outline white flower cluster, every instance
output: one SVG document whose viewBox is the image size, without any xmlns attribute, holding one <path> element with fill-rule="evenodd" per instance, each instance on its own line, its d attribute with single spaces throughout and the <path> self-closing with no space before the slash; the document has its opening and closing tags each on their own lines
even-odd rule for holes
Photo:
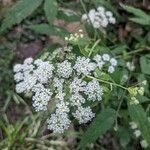
<svg viewBox="0 0 150 150">
<path fill-rule="evenodd" d="M 85 108 L 81 106 L 79 107 L 78 108 L 75 112 L 74 114 L 73 112 L 73 116 L 79 121 L 79 124 L 86 123 L 92 119 L 95 115 L 92 111 L 90 107 L 85 107 Z"/>
<path fill-rule="evenodd" d="M 98 67 L 103 68 L 99 66 L 102 61 L 104 65 L 110 63 L 113 68 L 117 65 L 117 61 L 113 58 L 112 58 L 107 54 L 103 54 L 102 56 L 96 55 L 93 60 L 85 57 L 78 56 L 75 61 L 71 62 L 67 59 L 61 62 L 53 64 L 47 61 L 43 61 L 40 59 L 34 60 L 31 58 L 26 58 L 23 64 L 18 64 L 14 66 L 14 74 L 15 72 L 14 78 L 16 82 L 16 89 L 17 93 L 25 93 L 30 92 L 33 94 L 32 98 L 33 106 L 36 111 L 44 111 L 48 109 L 49 100 L 54 99 L 56 103 L 56 108 L 54 113 L 50 117 L 47 121 L 48 125 L 48 129 L 52 130 L 56 133 L 61 133 L 68 128 L 71 122 L 69 118 L 69 113 L 71 113 L 74 118 L 78 120 L 80 124 L 82 123 L 86 123 L 92 119 L 96 115 L 92 111 L 92 109 L 88 106 L 85 107 L 84 105 L 88 101 L 98 101 L 102 100 L 103 90 L 99 83 L 96 79 L 88 80 L 90 81 L 85 81 L 84 77 L 89 75 L 93 75 L 95 69 Z M 75 109 L 70 110 L 70 106 L 72 108 L 74 107 Z"/>
<path fill-rule="evenodd" d="M 115 24 L 116 22 L 116 20 L 113 16 L 112 12 L 110 11 L 106 11 L 104 7 L 101 6 L 96 9 L 98 10 L 92 9 L 90 10 L 88 14 L 83 14 L 82 17 L 82 21 L 87 21 L 87 22 L 92 24 L 94 28 L 98 28 L 102 27 L 106 28 L 108 25 L 109 24 Z"/>
<path fill-rule="evenodd" d="M 70 111 L 67 105 L 69 104 L 65 103 L 62 99 L 61 102 L 60 100 L 58 104 L 57 102 L 56 109 L 56 110 L 54 114 L 51 114 L 51 116 L 47 121 L 48 125 L 48 129 L 51 130 L 55 131 L 53 132 L 56 133 L 63 133 L 64 131 L 64 130 L 68 129 L 69 126 L 71 122 L 69 118 L 68 112 Z"/>
<path fill-rule="evenodd" d="M 88 99 L 93 101 L 98 100 L 98 101 L 102 100 L 103 90 L 101 86 L 100 86 L 98 81 L 96 80 L 92 80 L 92 81 L 88 83 L 86 87 L 86 91 L 85 91 L 88 96 Z"/>
<path fill-rule="evenodd" d="M 113 73 L 115 70 L 116 65 L 117 67 L 117 60 L 115 58 L 111 58 L 109 54 L 103 54 L 102 56 L 97 54 L 93 59 L 95 62 L 96 60 L 97 66 L 98 67 L 100 68 L 98 69 L 102 69 L 103 67 L 107 67 L 108 65 L 108 70 L 106 70 L 110 73 Z"/>
<path fill-rule="evenodd" d="M 57 65 L 57 72 L 59 77 L 68 78 L 69 78 L 69 77 L 71 74 L 73 69 L 70 62 L 68 62 L 68 60 L 63 61 L 65 62 L 59 63 Z"/>
<path fill-rule="evenodd" d="M 18 93 L 22 93 L 33 92 L 34 94 L 33 98 L 32 96 L 33 106 L 36 111 L 45 110 L 47 109 L 47 106 L 50 99 L 51 99 L 52 93 L 50 90 L 50 89 L 45 88 L 44 84 L 47 83 L 50 78 L 52 78 L 52 76 L 54 68 L 52 64 L 49 64 L 49 62 L 45 62 L 40 59 L 38 59 L 34 61 L 33 60 L 32 58 L 28 58 L 26 59 L 25 59 L 23 64 L 16 64 L 14 67 L 14 74 L 15 72 L 14 79 L 17 83 L 16 86 L 16 92 Z"/>
<path fill-rule="evenodd" d="M 139 138 L 141 136 L 141 132 L 138 128 L 138 125 L 134 122 L 130 122 L 129 124 L 132 130 L 133 129 L 134 130 L 134 134 L 136 138 Z M 148 146 L 148 145 L 147 141 L 143 139 L 143 140 L 140 141 L 140 143 L 143 148 L 147 148 Z"/>
<path fill-rule="evenodd" d="M 75 62 L 74 69 L 77 71 L 78 75 L 82 74 L 87 75 L 91 74 L 91 72 L 95 70 L 96 66 L 96 64 L 90 61 L 92 60 L 88 59 L 90 58 L 80 57 L 81 56 L 77 57 L 76 64 Z"/>
</svg>

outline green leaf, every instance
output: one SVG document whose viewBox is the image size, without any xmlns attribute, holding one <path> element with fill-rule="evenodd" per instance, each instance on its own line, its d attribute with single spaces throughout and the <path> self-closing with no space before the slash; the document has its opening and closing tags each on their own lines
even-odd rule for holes
<svg viewBox="0 0 150 150">
<path fill-rule="evenodd" d="M 128 19 L 136 23 L 143 25 L 150 25 L 150 15 L 147 14 L 143 11 L 137 8 L 134 8 L 134 7 L 121 4 L 121 5 L 127 12 L 131 13 L 136 17 L 130 18 Z"/>
<path fill-rule="evenodd" d="M 80 21 L 80 18 L 74 11 L 66 9 L 62 9 L 58 11 L 57 18 L 60 19 L 64 20 L 68 22 L 75 22 Z"/>
<path fill-rule="evenodd" d="M 140 64 L 142 72 L 142 73 L 150 75 L 150 54 L 143 56 L 140 58 Z"/>
<path fill-rule="evenodd" d="M 114 110 L 109 108 L 104 110 L 100 113 L 99 113 L 91 124 L 89 128 L 87 130 L 83 135 L 81 138 L 80 145 L 79 143 L 79 148 L 83 148 L 89 144 L 95 142 L 97 138 L 104 134 L 105 132 L 111 128 L 112 128 L 115 118 L 115 114 L 116 114 Z"/>
<path fill-rule="evenodd" d="M 128 128 L 120 127 L 119 126 L 118 131 L 116 134 L 120 142 L 121 146 L 125 148 L 129 143 L 131 139 L 131 136 Z"/>
<path fill-rule="evenodd" d="M 56 0 L 45 0 L 44 6 L 44 10 L 47 18 L 50 24 L 52 24 L 52 23 L 54 20 L 57 14 L 58 9 L 57 2 Z"/>
<path fill-rule="evenodd" d="M 118 54 L 118 55 L 121 54 L 125 51 L 126 51 L 127 47 L 128 48 L 126 44 L 119 43 L 121 44 L 115 44 L 115 47 L 111 49 L 111 53 L 115 55 Z"/>
<path fill-rule="evenodd" d="M 149 131 L 150 127 L 150 122 L 148 121 L 148 117 L 147 117 L 145 112 L 141 105 L 128 105 L 128 107 L 129 113 L 132 119 L 135 123 L 137 123 L 139 130 L 140 130 L 143 137 L 149 144 L 150 146 L 150 129 Z"/>
<path fill-rule="evenodd" d="M 150 19 L 146 18 L 129 18 L 129 20 L 142 25 L 150 25 Z"/>
<path fill-rule="evenodd" d="M 100 79 L 103 80 L 107 81 L 111 81 L 114 82 L 114 81 L 109 74 L 106 73 L 97 68 L 96 68 L 95 72 L 95 76 Z"/>
<path fill-rule="evenodd" d="M 135 15 L 135 16 L 139 16 L 143 17 L 145 14 L 146 16 L 145 12 L 137 8 L 134 8 L 134 7 L 121 4 L 122 7 L 127 11 Z"/>
<path fill-rule="evenodd" d="M 18 24 L 24 19 L 28 16 L 39 6 L 40 6 L 43 0 L 20 0 L 20 2 L 19 0 L 6 15 L 2 23 L 0 32 L 4 32 L 7 29 L 11 28 L 13 25 Z"/>
<path fill-rule="evenodd" d="M 142 95 L 138 95 L 137 98 L 138 99 L 140 103 L 142 103 L 150 101 L 150 99 L 147 97 Z"/>
<path fill-rule="evenodd" d="M 63 38 L 64 38 L 64 37 L 69 35 L 69 32 L 63 28 L 57 26 L 46 24 L 35 24 L 37 25 L 32 25 L 28 27 L 29 29 L 33 30 L 38 33 L 41 34 L 50 36 L 53 35 L 59 36 Z"/>
<path fill-rule="evenodd" d="M 69 43 L 73 45 L 86 46 L 88 42 L 89 44 L 90 40 L 90 39 L 86 37 L 82 38 L 78 38 L 77 40 L 66 41 Z"/>
</svg>

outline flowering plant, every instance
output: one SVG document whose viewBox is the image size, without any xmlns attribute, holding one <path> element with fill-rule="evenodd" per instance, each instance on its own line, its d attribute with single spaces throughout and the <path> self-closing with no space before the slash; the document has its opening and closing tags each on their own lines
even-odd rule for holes
<svg viewBox="0 0 150 150">
<path fill-rule="evenodd" d="M 113 73 L 117 64 L 117 60 L 115 58 L 111 58 L 108 54 L 99 55 L 95 55 L 92 59 L 80 56 L 72 58 L 69 57 L 72 53 L 72 47 L 65 47 L 66 53 L 63 60 L 58 59 L 56 63 L 52 62 L 57 58 L 53 57 L 50 61 L 43 61 L 42 59 L 38 59 L 34 60 L 30 58 L 25 59 L 23 64 L 16 64 L 14 67 L 14 74 L 15 72 L 14 78 L 16 82 L 16 93 L 27 93 L 31 92 L 33 96 L 32 97 L 32 104 L 36 111 L 46 111 L 48 108 L 49 101 L 55 100 L 56 105 L 56 109 L 54 114 L 47 120 L 48 124 L 48 129 L 52 130 L 55 132 L 61 133 L 69 127 L 70 121 L 69 117 L 69 113 L 78 120 L 80 124 L 82 123 L 86 123 L 92 119 L 95 115 L 89 106 L 86 106 L 89 100 L 94 102 L 102 100 L 103 91 L 103 86 L 101 86 L 97 78 L 95 78 L 96 74 L 95 70 L 103 70 L 109 73 Z M 60 48 L 55 51 L 62 51 L 62 48 Z M 70 108 L 71 108 L 75 111 L 71 112 Z M 68 54 L 68 60 L 66 57 Z"/>
<path fill-rule="evenodd" d="M 116 3 L 119 9 L 112 5 L 114 2 L 102 0 L 89 1 L 89 0 L 84 1 L 82 0 L 68 3 L 63 1 L 49 0 L 20 0 L 5 17 L 1 27 L 0 32 L 4 33 L 14 25 L 21 23 L 16 30 L 20 34 L 13 38 L 17 40 L 10 46 L 19 48 L 18 41 L 23 42 L 23 48 L 27 46 L 32 47 L 34 40 L 40 41 L 41 45 L 45 47 L 37 56 L 31 55 L 27 52 L 28 57 L 24 56 L 24 60 L 17 64 L 12 54 L 8 55 L 3 62 L 4 66 L 10 66 L 13 61 L 13 71 L 7 71 L 6 67 L 0 68 L 4 73 L 1 82 L 3 87 L 3 82 L 8 80 L 8 75 L 14 73 L 15 93 L 13 90 L 14 84 L 13 80 L 2 90 L 8 97 L 2 110 L 2 118 L 8 122 L 6 111 L 11 98 L 20 106 L 19 103 L 25 105 L 25 119 L 18 123 L 7 126 L 2 122 L 2 129 L 6 134 L 7 138 L 0 143 L 5 150 L 8 144 L 9 149 L 14 143 L 16 149 L 18 149 L 18 140 L 22 145 L 22 140 L 26 148 L 26 142 L 29 143 L 29 149 L 35 149 L 35 147 L 42 149 L 49 149 L 49 145 L 57 149 L 57 144 L 68 147 L 61 141 L 62 137 L 66 143 L 66 137 L 75 136 L 75 150 L 78 143 L 77 148 L 82 149 L 88 146 L 91 149 L 99 149 L 96 144 L 100 142 L 99 146 L 104 143 L 105 135 L 108 142 L 113 136 L 120 149 L 134 149 L 134 144 L 130 144 L 133 140 L 143 148 L 148 148 L 150 144 L 150 135 L 149 130 L 150 126 L 149 111 L 149 89 L 148 85 L 150 72 L 149 73 L 150 55 L 145 53 L 148 49 L 149 35 L 148 29 L 149 21 L 149 15 L 142 10 L 121 4 Z M 69 26 L 77 26 L 72 22 L 76 22 L 79 27 L 76 31 L 71 30 Z M 34 16 L 27 18 L 34 10 L 38 19 L 34 21 Z M 76 10 L 66 9 L 67 6 L 80 6 Z M 24 126 L 27 131 L 19 138 L 20 131 L 24 131 Z M 125 17 L 128 15 L 125 11 L 132 13 L 134 17 Z M 131 23 L 136 23 L 142 25 L 140 29 Z M 40 12 L 35 11 L 39 7 Z M 0 130 L 0 139 L 1 137 L 1 128 Z M 91 144 L 97 141 L 95 145 Z M 0 56 L 2 60 L 5 58 Z M 10 56 L 10 60 L 6 59 Z M 32 23 L 39 23 L 33 25 Z M 32 142 L 36 143 L 35 146 Z M 40 16 L 44 13 L 44 16 Z M 109 144 L 103 144 L 108 146 Z M 111 132 L 106 131 L 111 130 Z"/>
</svg>

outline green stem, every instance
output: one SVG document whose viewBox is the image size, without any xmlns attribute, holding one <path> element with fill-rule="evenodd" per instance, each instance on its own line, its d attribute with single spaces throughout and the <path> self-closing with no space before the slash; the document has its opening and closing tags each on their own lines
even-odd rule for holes
<svg viewBox="0 0 150 150">
<path fill-rule="evenodd" d="M 115 126 L 116 131 L 118 128 L 118 122 L 117 117 L 118 117 L 121 106 L 124 100 L 124 97 L 126 93 L 126 91 L 123 91 L 122 96 L 121 94 L 120 98 L 117 99 L 121 99 L 120 100 L 116 113 Z M 128 87 L 130 77 L 132 76 L 130 75 L 128 79 L 126 87 L 127 85 Z"/>
<path fill-rule="evenodd" d="M 100 82 L 105 83 L 107 84 L 116 86 L 121 88 L 125 90 L 129 90 L 127 88 L 123 86 L 116 83 L 111 82 L 104 80 L 99 79 L 91 76 L 86 76 L 91 79 L 95 79 Z"/>
<path fill-rule="evenodd" d="M 117 109 L 116 112 L 115 126 L 115 130 L 118 130 L 118 122 L 117 118 L 122 104 L 124 100 L 123 98 L 126 92 L 125 90 L 124 92 L 120 98 L 120 101 Z"/>
<path fill-rule="evenodd" d="M 139 49 L 129 52 L 126 53 L 126 55 L 130 55 L 138 53 L 146 50 L 150 50 L 150 47 L 144 47 L 143 49 Z M 116 57 L 118 58 L 123 57 L 121 56 L 123 55 L 119 55 L 119 56 Z"/>
<path fill-rule="evenodd" d="M 98 44 L 101 40 L 99 38 L 94 44 L 90 51 L 88 56 L 90 57 L 94 49 Z"/>
</svg>

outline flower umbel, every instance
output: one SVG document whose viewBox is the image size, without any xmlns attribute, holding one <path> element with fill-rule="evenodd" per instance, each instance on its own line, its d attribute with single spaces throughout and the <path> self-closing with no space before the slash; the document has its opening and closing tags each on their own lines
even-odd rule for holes
<svg viewBox="0 0 150 150">
<path fill-rule="evenodd" d="M 100 6 L 95 10 L 96 9 L 92 9 L 87 13 L 89 14 L 83 14 L 82 17 L 82 21 L 87 21 L 87 22 L 92 24 L 94 28 L 99 28 L 101 27 L 105 28 L 109 25 L 107 24 L 115 24 L 116 22 L 116 20 L 111 11 L 106 11 L 104 7 Z"/>
<path fill-rule="evenodd" d="M 16 64 L 14 67 L 14 79 L 16 82 L 16 89 L 17 93 L 28 93 L 28 92 L 32 93 L 32 104 L 36 112 L 37 111 L 46 111 L 48 108 L 50 100 L 54 100 L 56 105 L 55 107 L 55 111 L 50 117 L 47 121 L 48 125 L 48 129 L 52 130 L 56 133 L 60 133 L 64 132 L 64 130 L 68 129 L 71 122 L 70 118 L 70 114 L 78 120 L 80 124 L 85 123 L 92 120 L 95 115 L 92 111 L 92 109 L 88 106 L 85 107 L 84 104 L 88 101 L 98 101 L 102 100 L 103 92 L 103 88 L 96 79 L 85 80 L 85 77 L 89 75 L 94 75 L 94 72 L 97 67 L 100 69 L 106 68 L 110 64 L 108 72 L 112 73 L 117 63 L 116 59 L 112 58 L 107 54 L 97 55 L 92 59 L 80 56 L 75 58 L 72 62 L 68 59 L 63 60 L 53 63 L 54 58 L 50 61 L 43 61 L 42 59 L 38 59 L 34 60 L 30 58 L 25 59 L 23 64 Z M 75 108 L 70 110 L 70 106 L 71 107 Z"/>
</svg>

